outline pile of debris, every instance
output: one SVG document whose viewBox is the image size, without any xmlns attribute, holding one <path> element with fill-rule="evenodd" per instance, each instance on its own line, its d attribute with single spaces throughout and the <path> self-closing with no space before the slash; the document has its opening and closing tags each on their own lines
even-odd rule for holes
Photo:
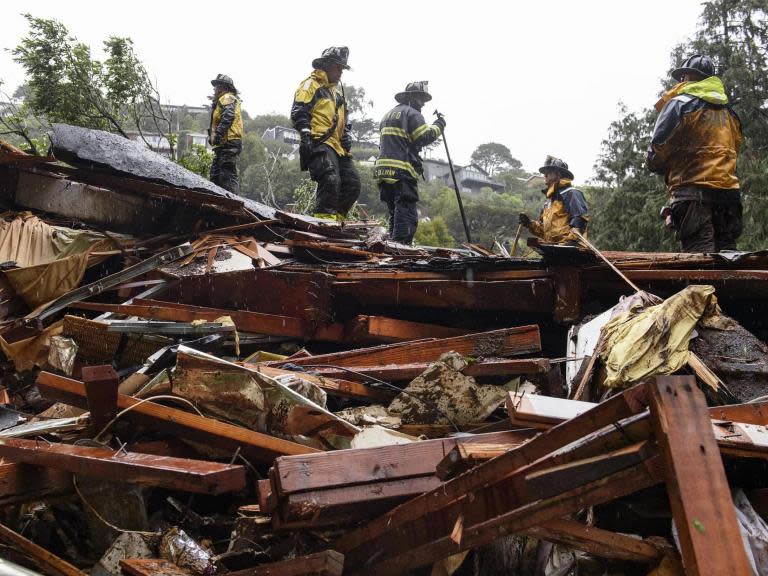
<svg viewBox="0 0 768 576">
<path fill-rule="evenodd" d="M 129 141 L 101 132 L 54 124 L 51 156 L 34 158 L 0 142 L 0 323 L 0 523 L 0 565 L 20 573 L 30 568 L 51 575 L 169 575 L 427 574 L 768 574 L 768 431 L 768 349 L 765 345 L 768 253 L 714 255 L 605 253 L 615 268 L 576 248 L 534 245 L 535 258 L 509 258 L 472 245 L 457 249 L 403 246 L 385 240 L 376 222 L 329 222 L 277 210 L 229 193 Z"/>
</svg>

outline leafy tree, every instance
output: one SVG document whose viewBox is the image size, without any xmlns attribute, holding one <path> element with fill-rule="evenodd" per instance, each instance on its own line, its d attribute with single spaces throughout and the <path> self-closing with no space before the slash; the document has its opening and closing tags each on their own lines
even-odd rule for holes
<svg viewBox="0 0 768 576">
<path fill-rule="evenodd" d="M 480 167 L 490 175 L 495 175 L 500 169 L 504 168 L 521 169 L 522 163 L 513 157 L 508 147 L 499 143 L 491 142 L 482 144 L 471 154 L 471 161 Z"/>
<path fill-rule="evenodd" d="M 0 98 L 4 101 L 0 107 L 0 136 L 23 147 L 31 154 L 37 155 L 44 154 L 47 140 L 42 132 L 43 127 L 37 119 L 30 113 L 28 105 L 16 98 L 10 98 L 2 89 L 2 81 L 0 81 Z"/>
<path fill-rule="evenodd" d="M 159 95 L 143 65 L 136 55 L 130 38 L 110 36 L 103 44 L 107 58 L 103 63 L 92 58 L 89 47 L 70 36 L 65 26 L 56 20 L 39 18 L 25 14 L 29 27 L 29 32 L 12 51 L 15 61 L 23 66 L 26 72 L 27 105 L 32 113 L 50 122 L 60 122 L 115 132 L 125 137 L 132 128 L 143 134 L 147 127 L 164 135 L 171 135 L 171 122 L 160 105 Z"/>
<path fill-rule="evenodd" d="M 441 217 L 435 217 L 426 222 L 420 222 L 414 237 L 414 243 L 418 245 L 428 246 L 449 247 L 453 247 L 455 243 L 453 238 L 443 218 Z"/>
<path fill-rule="evenodd" d="M 212 152 L 208 151 L 204 146 L 193 144 L 190 149 L 178 159 L 178 163 L 189 170 L 206 178 L 209 177 L 213 156 Z"/>
<path fill-rule="evenodd" d="M 345 85 L 344 90 L 345 98 L 349 113 L 349 120 L 352 139 L 355 146 L 374 146 L 378 145 L 378 123 L 367 115 L 373 107 L 373 101 L 367 98 L 364 88 L 351 85 Z"/>
<path fill-rule="evenodd" d="M 277 126 L 281 126 L 289 128 L 292 126 L 290 118 L 282 114 L 278 114 L 274 113 L 258 115 L 252 118 L 248 116 L 247 112 L 243 111 L 243 116 L 244 130 L 247 132 L 252 132 L 261 138 L 267 129 Z"/>
</svg>

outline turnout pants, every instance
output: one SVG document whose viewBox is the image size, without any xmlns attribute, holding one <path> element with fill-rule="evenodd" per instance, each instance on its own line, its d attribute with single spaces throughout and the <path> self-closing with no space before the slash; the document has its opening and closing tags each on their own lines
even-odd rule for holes
<svg viewBox="0 0 768 576">
<path fill-rule="evenodd" d="M 390 237 L 393 241 L 405 244 L 411 244 L 418 225 L 418 214 L 416 206 L 418 199 L 418 192 L 417 183 L 407 180 L 400 180 L 394 184 L 379 182 L 380 198 L 388 205 L 389 217 L 389 229 Z"/>
<path fill-rule="evenodd" d="M 241 152 L 242 147 L 240 141 L 234 141 L 232 142 L 226 142 L 214 148 L 214 156 L 210 171 L 210 181 L 219 186 L 231 192 L 238 194 L 240 193 L 237 165 L 237 160 Z"/>
<path fill-rule="evenodd" d="M 315 214 L 338 214 L 343 216 L 347 214 L 359 197 L 361 188 L 361 183 L 357 170 L 351 157 L 340 157 L 332 148 L 325 144 L 321 144 L 312 151 L 308 167 L 310 176 L 317 184 L 316 202 L 314 210 Z"/>
<path fill-rule="evenodd" d="M 742 232 L 742 201 L 725 203 L 711 202 L 703 202 L 699 200 L 675 201 L 672 205 L 672 217 L 678 239 L 684 252 L 709 253 L 736 249 L 736 242 Z"/>
</svg>

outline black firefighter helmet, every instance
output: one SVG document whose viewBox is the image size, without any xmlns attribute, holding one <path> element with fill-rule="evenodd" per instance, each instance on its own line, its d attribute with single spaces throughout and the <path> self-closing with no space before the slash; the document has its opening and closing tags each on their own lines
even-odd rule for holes
<svg viewBox="0 0 768 576">
<path fill-rule="evenodd" d="M 233 92 L 237 93 L 234 83 L 231 77 L 227 75 L 223 74 L 218 74 L 215 79 L 211 80 L 211 84 L 215 87 L 219 85 L 225 86 L 230 88 Z"/>
<path fill-rule="evenodd" d="M 313 59 L 312 64 L 313 68 L 318 69 L 322 69 L 329 64 L 340 64 L 344 70 L 352 70 L 348 64 L 349 49 L 345 46 L 339 47 L 332 46 L 324 50 L 319 58 Z"/>
<path fill-rule="evenodd" d="M 699 54 L 695 54 L 684 61 L 680 67 L 672 71 L 671 76 L 679 82 L 683 81 L 684 74 L 697 74 L 707 78 L 715 75 L 715 67 L 712 59 L 708 56 Z"/>
<path fill-rule="evenodd" d="M 547 170 L 556 169 L 561 173 L 561 177 L 573 180 L 575 175 L 568 169 L 568 164 L 562 160 L 553 156 L 548 155 L 543 166 L 539 168 L 539 172 L 543 174 Z"/>
<path fill-rule="evenodd" d="M 404 91 L 400 92 L 395 95 L 395 100 L 399 103 L 403 104 L 409 101 L 410 97 L 418 95 L 422 97 L 425 103 L 429 101 L 433 98 L 428 91 L 428 81 L 416 81 L 408 84 L 407 85 Z"/>
</svg>

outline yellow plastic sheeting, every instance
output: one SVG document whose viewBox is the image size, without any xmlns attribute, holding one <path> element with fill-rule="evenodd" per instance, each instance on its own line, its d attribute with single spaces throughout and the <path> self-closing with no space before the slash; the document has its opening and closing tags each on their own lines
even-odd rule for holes
<svg viewBox="0 0 768 576">
<path fill-rule="evenodd" d="M 7 358 L 12 359 L 16 372 L 22 372 L 30 370 L 36 366 L 43 368 L 46 367 L 51 338 L 61 334 L 63 329 L 63 321 L 60 320 L 48 327 L 41 333 L 36 336 L 15 342 L 9 343 L 0 335 L 0 347 Z"/>
<path fill-rule="evenodd" d="M 33 308 L 43 305 L 76 288 L 80 283 L 83 277 L 89 261 L 89 252 L 82 252 L 59 260 L 55 260 L 49 263 L 5 271 L 7 278 L 17 295 L 23 299 L 27 305 Z"/>
<path fill-rule="evenodd" d="M 688 346 L 692 332 L 699 321 L 710 327 L 725 327 L 713 286 L 696 285 L 688 287 L 659 304 L 642 310 L 642 302 L 634 303 L 627 312 L 613 318 L 604 326 L 602 331 L 605 342 L 601 358 L 606 368 L 607 375 L 604 385 L 608 387 L 622 387 L 645 379 L 654 375 L 674 373 L 688 363 Z"/>
</svg>

